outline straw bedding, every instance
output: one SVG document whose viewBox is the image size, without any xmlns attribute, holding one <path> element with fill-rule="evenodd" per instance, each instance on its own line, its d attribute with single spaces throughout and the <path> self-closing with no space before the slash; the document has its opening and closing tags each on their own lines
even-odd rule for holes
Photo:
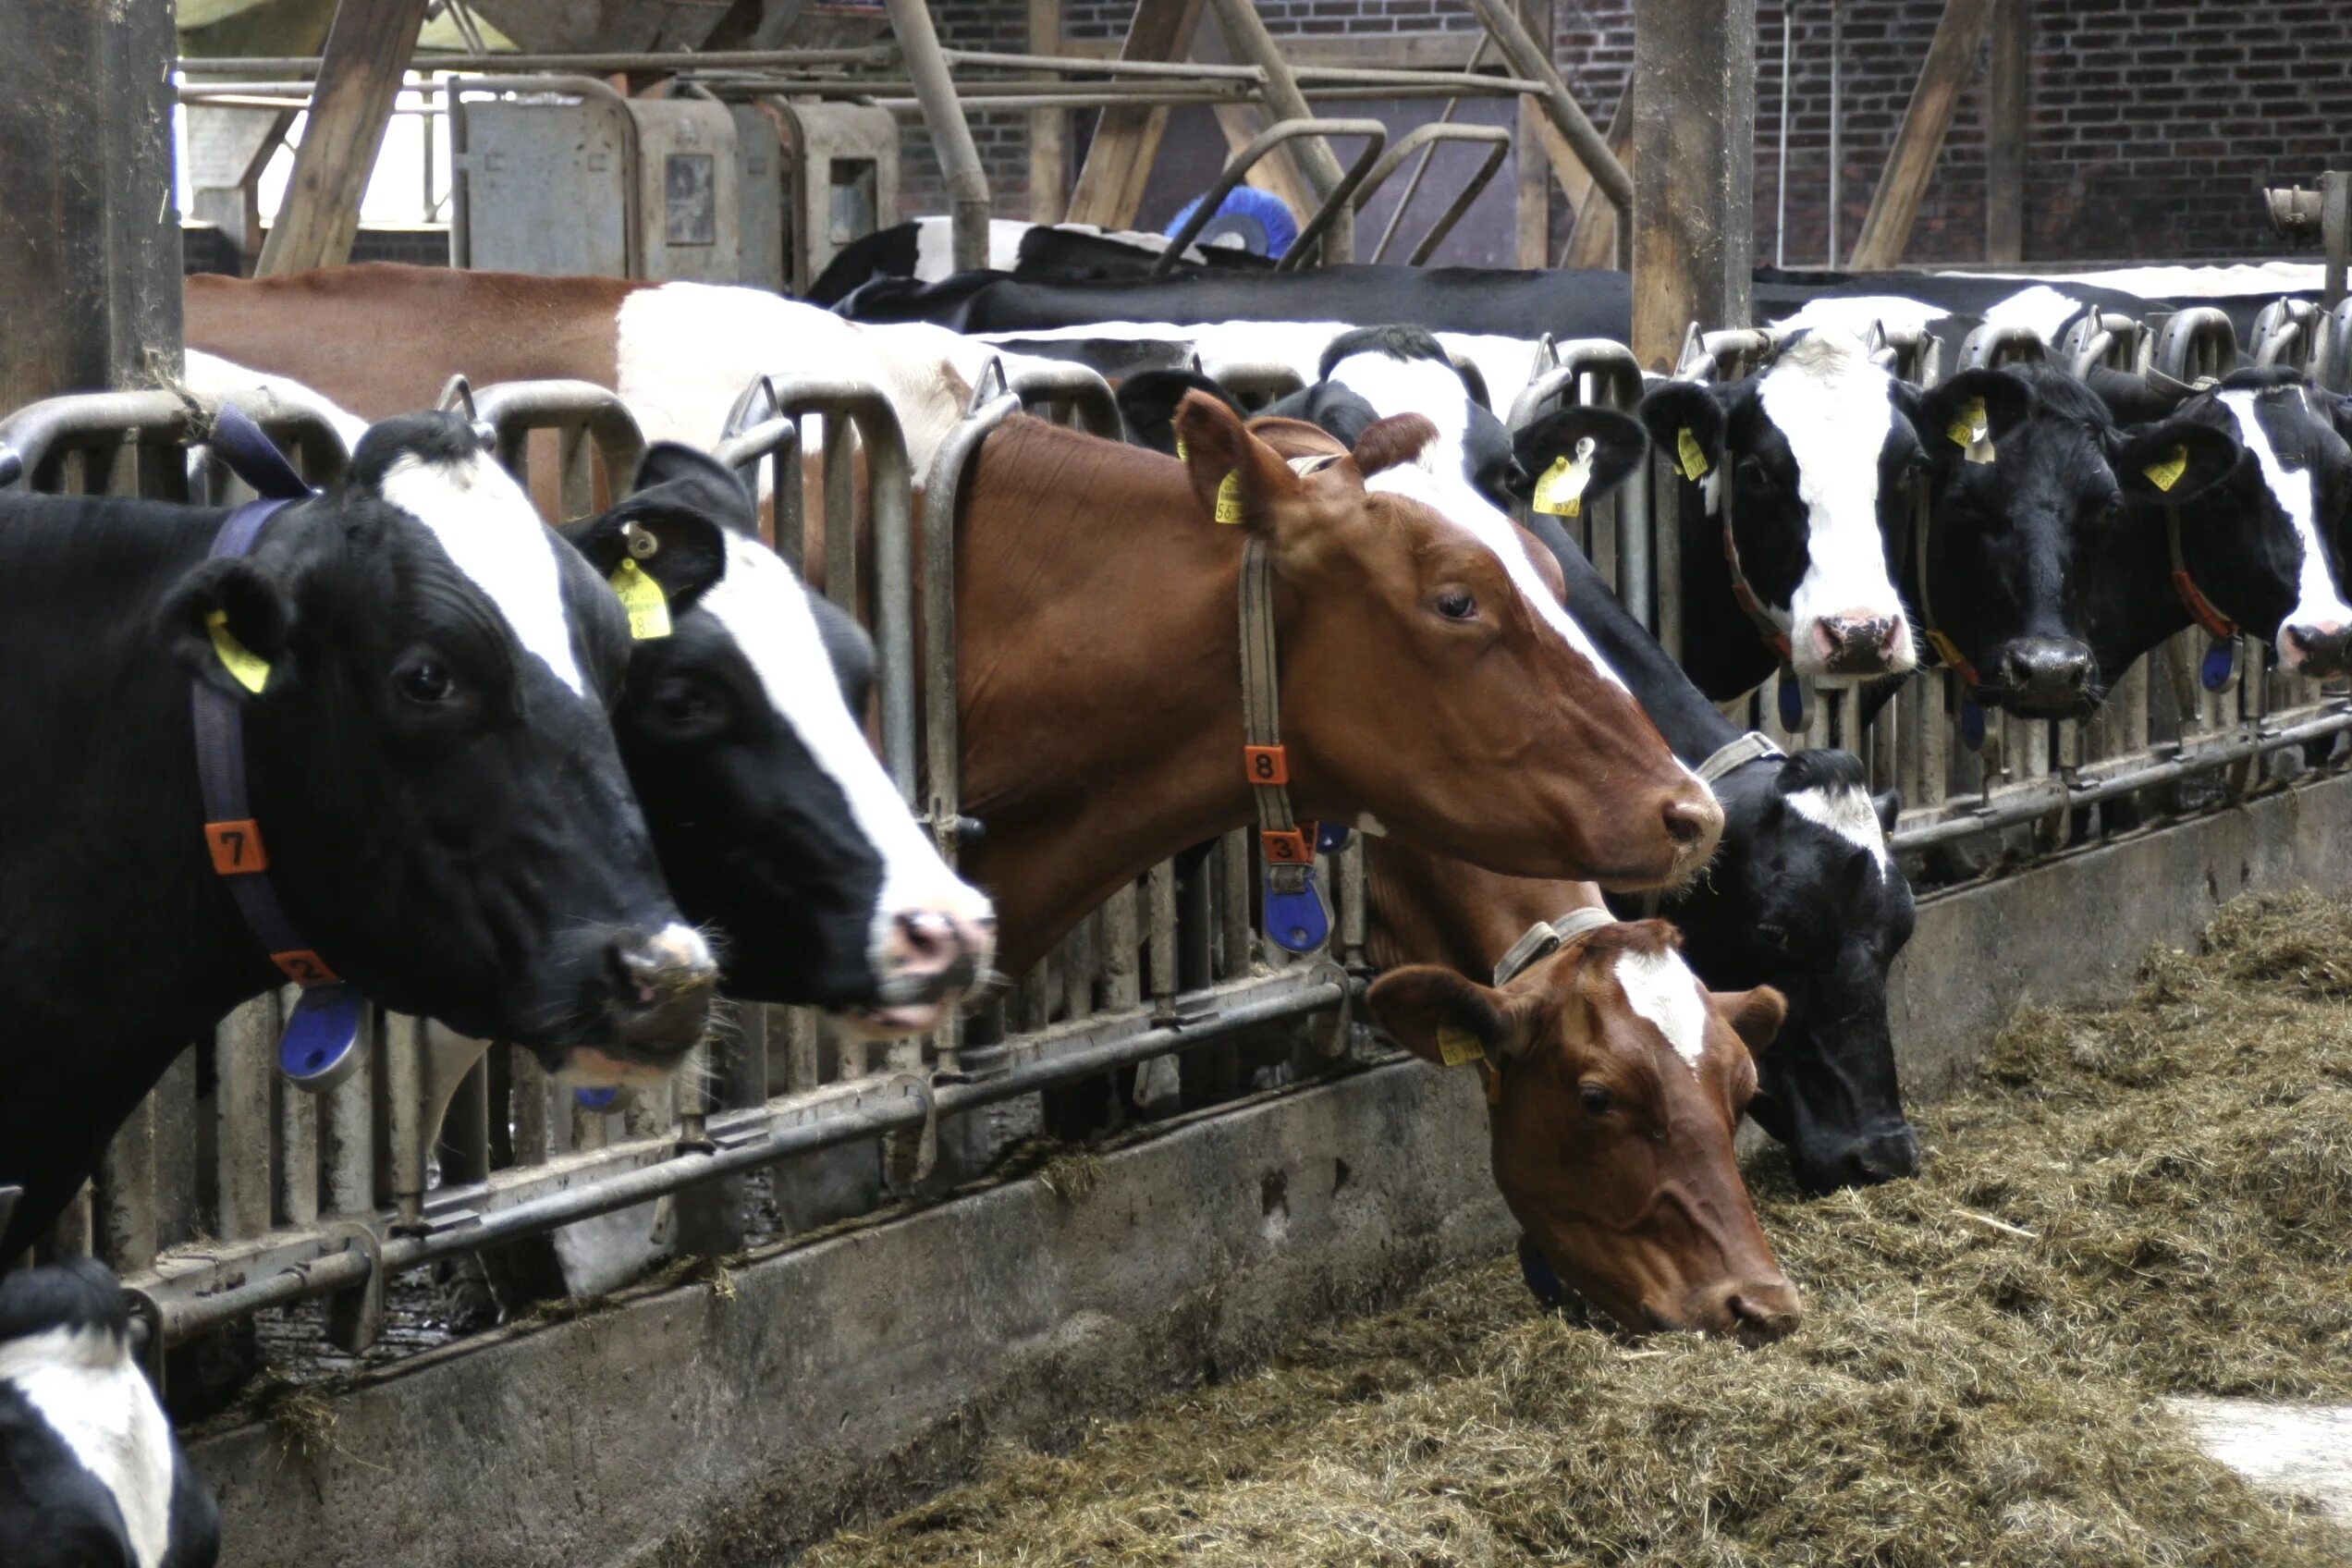
<svg viewBox="0 0 2352 1568">
<path fill-rule="evenodd" d="M 1507 1261 L 1443 1279 L 1390 1314 L 1320 1328 L 1263 1373 L 1161 1401 L 1134 1420 L 1096 1425 L 1063 1455 L 998 1444 L 977 1481 L 804 1559 L 824 1568 L 935 1564 L 1636 1564 L 1677 1568 L 1815 1564 L 2317 1564 L 2352 1558 L 2352 1542 L 2304 1503 L 2255 1492 L 2191 1449 L 2160 1396 L 2195 1391 L 2285 1398 L 2352 1398 L 2352 905 L 2307 895 L 2234 903 L 2214 921 L 2202 953 L 2151 952 L 2138 994 L 2113 1010 L 2027 1011 L 1999 1040 L 1978 1084 L 1919 1118 L 1929 1160 L 1920 1180 L 1807 1204 L 1768 1160 L 1751 1173 L 1767 1229 L 1807 1299 L 1807 1323 L 1791 1341 L 1755 1353 L 1679 1337 L 1634 1343 L 1592 1322 L 1539 1315 Z"/>
</svg>

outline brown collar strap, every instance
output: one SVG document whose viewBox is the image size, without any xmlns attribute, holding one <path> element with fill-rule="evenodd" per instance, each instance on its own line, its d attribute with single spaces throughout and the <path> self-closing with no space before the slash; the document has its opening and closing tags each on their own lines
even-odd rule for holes
<svg viewBox="0 0 2352 1568">
<path fill-rule="evenodd" d="M 2198 587 L 2187 568 L 2181 542 L 2178 508 L 2169 506 L 2164 508 L 2173 582 L 2177 594 L 2193 619 L 2214 639 L 2226 642 L 2237 636 L 2239 630 L 2236 623 L 2219 611 Z"/>
<path fill-rule="evenodd" d="M 1930 602 L 1929 556 L 1930 527 L 1930 509 L 1924 495 L 1914 491 L 1914 565 L 1917 575 L 1919 632 L 1942 664 L 1958 674 L 1972 690 L 1981 685 L 1977 669 L 1950 637 L 1935 627 Z"/>
<path fill-rule="evenodd" d="M 1732 581 L 1733 596 L 1764 642 L 1775 651 L 1784 668 L 1790 664 L 1793 656 L 1790 632 L 1753 591 L 1744 570 L 1733 533 L 1733 477 L 1727 469 L 1719 486 L 1722 549 Z"/>
<path fill-rule="evenodd" d="M 1499 987 L 1511 982 L 1545 956 L 1604 925 L 1615 923 L 1615 917 L 1604 907 L 1586 907 L 1572 910 L 1550 922 L 1537 922 L 1509 949 L 1493 970 L 1493 984 Z"/>
</svg>

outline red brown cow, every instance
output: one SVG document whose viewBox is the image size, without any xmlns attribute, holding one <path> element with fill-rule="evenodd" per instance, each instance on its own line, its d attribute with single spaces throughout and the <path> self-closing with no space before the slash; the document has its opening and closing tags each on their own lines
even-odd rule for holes
<svg viewBox="0 0 2352 1568">
<path fill-rule="evenodd" d="M 1189 455 L 1182 461 L 1016 416 L 984 445 L 959 522 L 958 618 L 964 806 L 987 830 L 963 864 L 997 898 L 1005 969 L 1018 974 L 1107 896 L 1164 857 L 1252 820 L 1253 801 L 1242 764 L 1242 681 L 1236 602 L 1243 538 L 1263 537 L 1271 552 L 1291 800 L 1301 818 L 1352 822 L 1369 815 L 1403 839 L 1517 875 L 1594 877 L 1621 888 L 1678 881 L 1711 854 L 1721 819 L 1710 795 L 1671 754 L 1628 693 L 1533 606 L 1492 548 L 1387 478 L 1416 464 L 1433 427 L 1414 414 L 1377 423 L 1350 452 L 1310 425 L 1273 419 L 1245 425 L 1220 401 L 1195 394 L 1176 415 Z M 1226 476 L 1237 475 L 1240 525 L 1213 521 Z M 1340 454 L 1340 460 L 1303 476 L 1284 458 L 1302 451 Z"/>
<path fill-rule="evenodd" d="M 1549 1268 L 1632 1332 L 1694 1329 L 1756 1342 L 1782 1337 L 1799 1323 L 1800 1305 L 1758 1223 L 1733 1155 L 1733 1134 L 1758 1082 L 1752 1054 L 1769 1045 L 1785 1015 L 1784 999 L 1769 986 L 1734 994 L 1705 991 L 1680 958 L 1675 929 L 1660 920 L 1567 927 L 1566 939 L 1506 975 L 1497 967 L 1535 925 L 1601 905 L 1590 885 L 1508 878 L 1390 843 L 1374 843 L 1367 851 L 1374 962 L 1391 968 L 1370 989 L 1373 1017 L 1405 1047 L 1438 1065 L 1475 1064 L 1488 1090 L 1493 1174 L 1507 1202 Z M 1464 976 L 1497 974 L 1492 986 Z"/>
</svg>

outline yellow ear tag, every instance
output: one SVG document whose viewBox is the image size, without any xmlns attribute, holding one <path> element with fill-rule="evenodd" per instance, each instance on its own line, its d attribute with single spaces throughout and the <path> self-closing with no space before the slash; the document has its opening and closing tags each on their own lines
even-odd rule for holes
<svg viewBox="0 0 2352 1568">
<path fill-rule="evenodd" d="M 1994 451 L 1990 439 L 1989 416 L 1983 398 L 1973 398 L 1963 407 L 1958 417 L 1947 430 L 1948 438 L 1964 448 L 1967 462 L 1987 463 L 1994 460 Z"/>
<path fill-rule="evenodd" d="M 1227 473 L 1216 496 L 1214 521 L 1220 524 L 1238 524 L 1243 521 L 1243 508 L 1238 472 Z"/>
<path fill-rule="evenodd" d="M 226 610 L 214 609 L 205 618 L 211 642 L 217 657 L 230 675 L 251 693 L 260 694 L 267 681 L 271 668 L 268 662 L 252 654 L 227 629 L 227 616 Z"/>
<path fill-rule="evenodd" d="M 2145 467 L 2143 473 L 2160 491 L 2168 492 L 2178 483 L 2187 468 L 2188 457 L 2185 446 L 2177 447 L 2169 459 Z"/>
<path fill-rule="evenodd" d="M 1450 1068 L 1481 1060 L 1485 1055 L 1483 1045 L 1474 1035 L 1452 1025 L 1440 1025 L 1437 1032 L 1437 1042 L 1443 1065 Z"/>
<path fill-rule="evenodd" d="M 1696 483 L 1709 472 L 1709 464 L 1693 431 L 1688 427 L 1682 427 L 1678 433 L 1676 445 L 1681 471 L 1686 480 Z"/>
<path fill-rule="evenodd" d="M 634 559 L 624 559 L 609 580 L 627 613 L 632 640 L 653 640 L 668 636 L 672 629 L 666 594 L 658 581 L 642 570 Z"/>
<path fill-rule="evenodd" d="M 1188 462 L 1189 459 L 1187 446 L 1182 436 L 1179 435 L 1175 439 L 1175 455 L 1181 462 Z"/>
<path fill-rule="evenodd" d="M 1582 497 L 1591 479 L 1591 442 L 1580 441 L 1575 458 L 1562 457 L 1536 482 L 1531 506 L 1536 512 L 1572 518 L 1580 516 Z"/>
</svg>

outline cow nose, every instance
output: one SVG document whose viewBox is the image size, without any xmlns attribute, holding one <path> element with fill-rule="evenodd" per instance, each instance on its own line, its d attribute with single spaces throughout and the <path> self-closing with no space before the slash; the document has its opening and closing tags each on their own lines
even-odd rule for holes
<svg viewBox="0 0 2352 1568">
<path fill-rule="evenodd" d="M 643 1055 L 681 1055 L 704 1039 L 718 969 L 708 944 L 697 931 L 674 922 L 652 936 L 629 936 L 606 948 L 606 966 L 613 991 L 612 1020 L 617 1043 Z"/>
<path fill-rule="evenodd" d="M 1815 622 L 1815 641 L 1826 674 L 1864 675 L 1888 673 L 1905 637 L 1902 618 L 1862 615 L 1823 617 Z"/>
<path fill-rule="evenodd" d="M 1721 834 L 1724 820 L 1721 805 L 1706 789 L 1694 780 L 1692 788 L 1669 795 L 1662 807 L 1663 828 L 1677 846 L 1677 860 L 1687 864 L 1703 860 L 1711 853 Z"/>
<path fill-rule="evenodd" d="M 2080 717 L 2089 711 L 2090 684 L 2096 665 L 2089 646 L 2069 638 L 2020 638 L 2003 645 L 1993 662 L 1991 670 L 1996 685 L 2005 692 L 2008 707 L 2021 717 L 2039 718 Z"/>
<path fill-rule="evenodd" d="M 1798 1293 L 1784 1277 L 1776 1272 L 1707 1288 L 1694 1303 L 1699 1323 L 1708 1332 L 1735 1339 L 1750 1349 L 1786 1338 L 1801 1325 L 1803 1313 Z"/>
<path fill-rule="evenodd" d="M 2348 641 L 2352 641 L 2352 630 L 2334 620 L 2291 624 L 2283 630 L 2278 644 L 2283 662 L 2291 671 L 2309 676 L 2331 676 L 2345 673 Z"/>
<path fill-rule="evenodd" d="M 1920 1162 L 1917 1133 L 1906 1121 L 1856 1136 L 1822 1158 L 1800 1161 L 1799 1181 L 1810 1193 L 1826 1193 L 1839 1188 L 1874 1185 L 1916 1175 Z"/>
<path fill-rule="evenodd" d="M 974 986 L 993 956 L 995 924 L 993 915 L 965 913 L 944 908 L 919 908 L 901 911 L 892 918 L 885 946 L 884 989 L 895 1004 L 939 1001 Z"/>
</svg>

